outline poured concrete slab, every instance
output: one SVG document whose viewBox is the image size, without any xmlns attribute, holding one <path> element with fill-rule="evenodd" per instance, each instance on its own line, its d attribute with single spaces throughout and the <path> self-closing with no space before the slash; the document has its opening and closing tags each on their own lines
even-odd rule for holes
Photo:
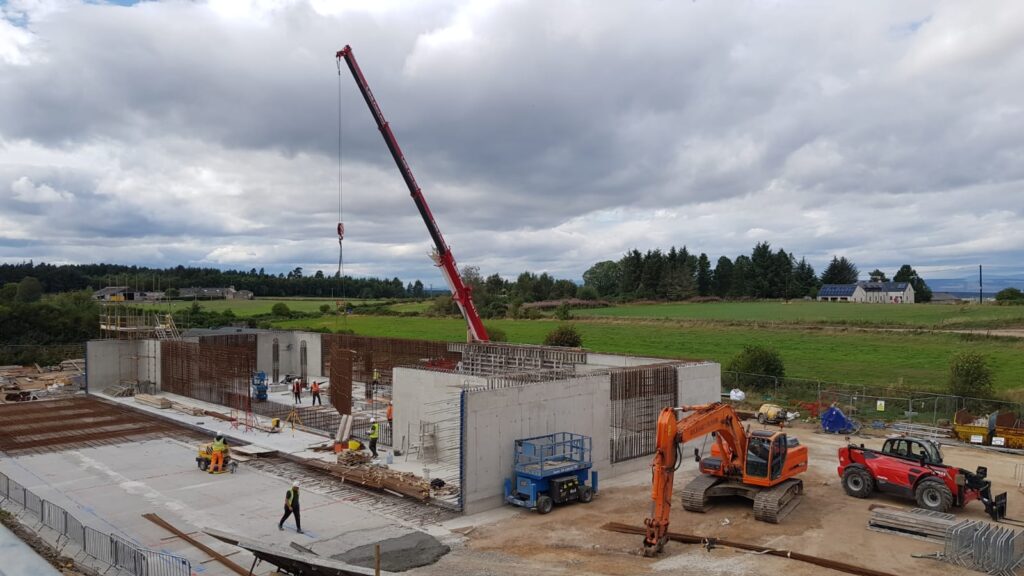
<svg viewBox="0 0 1024 576">
<path fill-rule="evenodd" d="M 114 398 L 101 393 L 97 393 L 92 395 L 189 426 L 200 431 L 206 431 L 212 440 L 216 433 L 220 432 L 236 444 L 251 443 L 266 449 L 313 458 L 334 461 L 334 453 L 319 453 L 310 451 L 310 447 L 334 442 L 330 437 L 299 430 L 291 430 L 286 423 L 282 432 L 272 434 L 257 430 L 246 431 L 243 423 L 234 428 L 231 423 L 211 416 L 194 416 L 170 409 L 160 409 L 136 402 L 131 398 Z M 201 408 L 230 416 L 232 412 L 230 408 L 197 400 L 183 396 L 163 392 L 158 395 L 173 401 Z M 269 418 L 260 417 L 260 422 L 269 426 Z M 244 419 L 244 413 L 239 416 Z"/>
<path fill-rule="evenodd" d="M 249 553 L 199 533 L 205 529 L 221 530 L 287 549 L 293 540 L 325 557 L 335 556 L 353 548 L 414 533 L 415 529 L 338 499 L 306 491 L 301 493 L 303 534 L 296 534 L 293 518 L 286 523 L 284 532 L 277 529 L 290 481 L 242 465 L 235 474 L 209 475 L 198 470 L 194 462 L 195 446 L 169 438 L 0 460 L 0 471 L 41 497 L 66 509 L 86 525 L 104 532 L 114 532 L 148 548 L 185 556 L 205 574 L 232 574 L 227 568 L 209 559 L 205 554 L 141 516 L 153 511 L 183 532 L 194 534 L 200 541 L 247 568 L 253 559 Z M 255 574 L 269 573 L 265 563 Z"/>
</svg>

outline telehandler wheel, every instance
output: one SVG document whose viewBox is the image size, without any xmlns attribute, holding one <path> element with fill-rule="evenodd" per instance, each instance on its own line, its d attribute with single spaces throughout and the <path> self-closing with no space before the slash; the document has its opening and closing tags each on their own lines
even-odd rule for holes
<svg viewBox="0 0 1024 576">
<path fill-rule="evenodd" d="M 580 488 L 579 501 L 583 503 L 590 503 L 593 498 L 593 489 L 589 486 L 584 486 Z"/>
<path fill-rule="evenodd" d="M 861 468 L 849 467 L 843 472 L 842 482 L 845 492 L 850 496 L 858 498 L 868 498 L 874 490 L 874 482 L 870 474 Z"/>
<path fill-rule="evenodd" d="M 936 478 L 925 478 L 920 482 L 915 491 L 915 498 L 918 505 L 922 508 L 933 511 L 945 513 L 952 507 L 953 497 L 951 492 L 944 482 Z"/>
<path fill-rule="evenodd" d="M 542 495 L 537 498 L 536 509 L 539 514 L 546 514 L 551 511 L 553 506 L 553 502 L 551 498 L 545 495 Z"/>
<path fill-rule="evenodd" d="M 763 413 L 758 413 L 757 417 L 757 421 L 764 426 L 767 422 L 767 418 L 765 414 Z"/>
</svg>

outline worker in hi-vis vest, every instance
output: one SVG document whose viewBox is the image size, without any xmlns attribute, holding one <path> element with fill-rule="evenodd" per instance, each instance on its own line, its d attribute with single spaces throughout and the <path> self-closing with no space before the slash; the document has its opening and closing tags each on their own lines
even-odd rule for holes
<svg viewBox="0 0 1024 576">
<path fill-rule="evenodd" d="M 371 425 L 369 434 L 370 446 L 370 450 L 372 454 L 372 457 L 376 459 L 378 456 L 376 448 L 377 443 L 379 436 L 379 424 L 374 417 L 370 419 Z"/>
<path fill-rule="evenodd" d="M 224 454 L 227 450 L 227 444 L 222 434 L 218 432 L 212 445 L 212 451 L 211 460 L 208 473 L 223 472 L 224 460 Z"/>
<path fill-rule="evenodd" d="M 298 481 L 294 481 L 291 488 L 286 492 L 285 509 L 284 514 L 279 522 L 279 530 L 283 530 L 283 523 L 287 520 L 289 516 L 294 515 L 295 519 L 296 527 L 298 533 L 302 534 L 300 514 L 299 493 Z"/>
</svg>

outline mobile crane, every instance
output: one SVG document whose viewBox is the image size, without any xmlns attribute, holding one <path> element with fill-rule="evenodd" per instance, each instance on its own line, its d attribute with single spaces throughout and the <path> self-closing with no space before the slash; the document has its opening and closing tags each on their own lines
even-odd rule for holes
<svg viewBox="0 0 1024 576">
<path fill-rule="evenodd" d="M 490 340 L 472 299 L 471 288 L 464 283 L 459 274 L 456 263 L 449 247 L 446 243 L 392 131 L 371 91 L 350 47 L 347 45 L 336 53 L 340 75 L 340 62 L 344 59 L 360 91 L 409 190 L 415 204 L 435 245 L 435 250 L 432 257 L 436 265 L 440 268 L 452 292 L 453 297 L 468 325 L 467 339 L 471 341 L 486 342 Z M 339 238 L 343 233 L 343 226 L 339 222 L 338 229 Z"/>
<path fill-rule="evenodd" d="M 740 496 L 753 500 L 755 519 L 775 524 L 795 508 L 803 491 L 803 481 L 795 477 L 808 469 L 807 448 L 781 431 L 758 430 L 748 433 L 734 409 L 723 403 L 707 404 L 664 408 L 659 415 L 656 432 L 656 449 L 652 464 L 652 515 L 645 520 L 644 556 L 659 554 L 667 540 L 674 475 L 681 462 L 681 447 L 683 443 L 711 434 L 715 438 L 710 457 L 702 458 L 698 450 L 694 450 L 701 474 L 683 489 L 682 503 L 685 510 L 704 513 L 710 509 L 710 499 L 722 496 Z"/>
</svg>

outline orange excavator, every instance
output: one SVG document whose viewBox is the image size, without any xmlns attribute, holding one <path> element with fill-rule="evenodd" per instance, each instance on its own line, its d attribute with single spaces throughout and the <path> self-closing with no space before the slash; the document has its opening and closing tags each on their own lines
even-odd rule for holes
<svg viewBox="0 0 1024 576">
<path fill-rule="evenodd" d="M 710 457 L 701 458 L 699 451 L 694 450 L 701 474 L 683 489 L 682 502 L 684 509 L 694 512 L 707 512 L 710 508 L 710 499 L 722 496 L 740 496 L 753 500 L 755 519 L 776 524 L 798 504 L 803 491 L 803 481 L 795 477 L 808 469 L 807 448 L 781 431 L 769 430 L 746 431 L 733 407 L 720 403 L 663 408 L 657 421 L 656 450 L 652 465 L 652 516 L 646 519 L 645 557 L 659 554 L 667 540 L 674 474 L 681 463 L 682 444 L 711 434 L 715 438 Z"/>
</svg>

